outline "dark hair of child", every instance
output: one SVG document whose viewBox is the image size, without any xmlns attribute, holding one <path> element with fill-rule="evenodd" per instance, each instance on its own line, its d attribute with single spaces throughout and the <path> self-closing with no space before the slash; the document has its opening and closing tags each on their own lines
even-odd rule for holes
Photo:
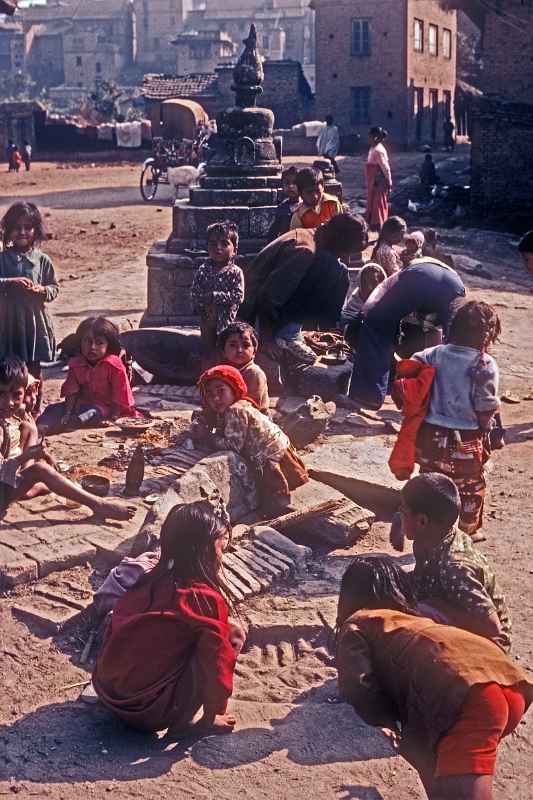
<svg viewBox="0 0 533 800">
<path fill-rule="evenodd" d="M 533 253 L 533 230 L 528 231 L 521 239 L 518 245 L 519 252 L 524 253 Z"/>
<path fill-rule="evenodd" d="M 214 223 L 207 227 L 206 233 L 207 237 L 207 240 L 225 238 L 232 242 L 236 250 L 238 249 L 239 237 L 239 233 L 238 226 L 234 223 L 226 219 L 225 221 Z"/>
<path fill-rule="evenodd" d="M 368 242 L 368 227 L 363 217 L 348 212 L 344 212 L 333 217 L 318 228 L 315 234 L 315 241 L 317 250 L 325 250 L 338 255 L 365 249 Z"/>
<path fill-rule="evenodd" d="M 375 126 L 370 129 L 369 133 L 371 137 L 375 139 L 379 142 L 384 141 L 388 135 L 388 131 L 383 128 L 379 126 Z"/>
<path fill-rule="evenodd" d="M 325 116 L 325 121 L 327 125 L 332 125 L 334 121 L 334 119 L 333 115 L 329 114 Z"/>
<path fill-rule="evenodd" d="M 176 505 L 169 512 L 161 528 L 160 537 L 161 554 L 158 564 L 137 582 L 136 587 L 146 585 L 154 586 L 161 580 L 170 576 L 178 587 L 185 587 L 195 581 L 203 582 L 222 594 L 231 608 L 231 602 L 228 589 L 221 575 L 221 568 L 215 547 L 216 540 L 228 535 L 231 541 L 232 528 L 229 518 L 223 506 L 217 507 L 207 500 Z"/>
<path fill-rule="evenodd" d="M 408 481 L 401 491 L 401 497 L 411 514 L 425 514 L 430 521 L 442 527 L 443 532 L 450 530 L 457 520 L 461 509 L 461 499 L 456 484 L 447 476 L 437 473 L 428 473 L 418 475 Z"/>
<path fill-rule="evenodd" d="M 226 343 L 230 336 L 235 335 L 243 335 L 248 334 L 255 350 L 257 351 L 259 344 L 258 336 L 255 329 L 248 323 L 241 321 L 236 321 L 227 326 L 219 335 L 217 341 L 217 345 L 220 351 L 223 351 Z"/>
<path fill-rule="evenodd" d="M 459 304 L 451 320 L 447 337 L 447 342 L 454 345 L 474 348 L 482 351 L 497 340 L 501 333 L 501 324 L 498 315 L 493 307 L 484 301 L 471 300 Z"/>
<path fill-rule="evenodd" d="M 376 257 L 378 249 L 383 242 L 387 240 L 389 236 L 397 234 L 406 229 L 406 223 L 404 219 L 398 216 L 391 216 L 384 222 L 373 250 L 371 257 L 373 261 Z"/>
<path fill-rule="evenodd" d="M 313 167 L 305 167 L 298 171 L 295 180 L 296 185 L 300 194 L 307 190 L 311 190 L 318 186 L 324 185 L 324 177 L 322 172 L 320 169 Z"/>
<path fill-rule="evenodd" d="M 89 333 L 107 340 L 107 355 L 114 355 L 119 356 L 122 350 L 119 331 L 118 327 L 111 321 L 103 317 L 91 317 L 81 322 L 76 331 L 77 347 L 79 353 L 81 350 L 81 340 Z"/>
<path fill-rule="evenodd" d="M 282 171 L 281 180 L 282 184 L 295 183 L 297 174 L 298 174 L 298 169 L 294 166 L 292 166 Z"/>
<path fill-rule="evenodd" d="M 432 155 L 429 153 L 428 152 L 425 156 L 425 161 L 432 162 L 433 160 Z"/>
<path fill-rule="evenodd" d="M 337 621 L 338 628 L 352 614 L 361 609 L 391 609 L 411 614 L 416 603 L 416 596 L 410 576 L 400 567 L 396 560 L 389 556 L 376 554 L 361 556 L 356 556 L 342 577 L 338 606 Z"/>
<path fill-rule="evenodd" d="M 46 239 L 43 220 L 40 212 L 36 205 L 30 202 L 19 202 L 12 204 L 3 217 L 0 224 L 2 232 L 3 247 L 7 247 L 11 241 L 13 229 L 17 226 L 21 218 L 28 218 L 30 221 L 34 230 L 34 243 L 40 243 Z"/>
<path fill-rule="evenodd" d="M 26 387 L 28 379 L 28 370 L 26 364 L 19 358 L 12 355 L 0 360 L 0 386 L 8 387 L 15 389 Z"/>
</svg>

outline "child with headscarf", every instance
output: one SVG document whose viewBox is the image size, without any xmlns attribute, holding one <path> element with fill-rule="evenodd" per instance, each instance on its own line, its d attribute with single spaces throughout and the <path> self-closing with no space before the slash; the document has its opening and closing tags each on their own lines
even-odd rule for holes
<svg viewBox="0 0 533 800">
<path fill-rule="evenodd" d="M 192 436 L 197 443 L 207 445 L 211 451 L 230 450 L 237 453 L 248 462 L 256 474 L 258 490 L 262 509 L 273 515 L 286 511 L 290 505 L 290 492 L 307 482 L 309 478 L 306 468 L 294 449 L 287 435 L 272 421 L 260 411 L 248 395 L 247 385 L 238 369 L 227 365 L 219 365 L 204 372 L 198 381 L 204 410 L 193 419 Z"/>
</svg>

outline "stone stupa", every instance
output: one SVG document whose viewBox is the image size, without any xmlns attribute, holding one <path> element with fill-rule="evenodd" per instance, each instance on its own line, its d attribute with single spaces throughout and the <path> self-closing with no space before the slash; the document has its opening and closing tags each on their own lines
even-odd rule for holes
<svg viewBox="0 0 533 800">
<path fill-rule="evenodd" d="M 174 203 L 172 232 L 167 240 L 156 242 L 147 254 L 148 276 L 148 297 L 147 308 L 141 323 L 143 327 L 166 326 L 188 326 L 198 323 L 190 304 L 190 288 L 195 271 L 206 257 L 206 228 L 215 221 L 230 220 L 238 225 L 240 237 L 239 253 L 240 263 L 251 260 L 266 243 L 266 237 L 275 215 L 281 181 L 281 139 L 274 139 L 274 114 L 270 109 L 258 107 L 256 103 L 263 90 L 264 71 L 257 47 L 256 29 L 252 23 L 249 35 L 244 41 L 245 48 L 233 72 L 235 105 L 217 114 L 217 133 L 210 136 L 206 169 L 198 184 L 190 187 L 189 198 Z"/>
</svg>

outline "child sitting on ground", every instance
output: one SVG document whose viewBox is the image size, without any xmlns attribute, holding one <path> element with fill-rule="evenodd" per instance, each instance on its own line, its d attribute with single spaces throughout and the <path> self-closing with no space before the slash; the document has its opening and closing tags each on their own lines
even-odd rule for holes
<svg viewBox="0 0 533 800">
<path fill-rule="evenodd" d="M 422 256 L 425 239 L 424 234 L 420 231 L 414 231 L 405 235 L 404 240 L 405 247 L 400 256 L 404 268 L 408 266 L 414 259 L 421 258 Z"/>
<path fill-rule="evenodd" d="M 218 337 L 218 346 L 223 362 L 238 369 L 245 381 L 248 395 L 262 412 L 268 415 L 269 409 L 269 401 L 268 384 L 266 374 L 254 361 L 258 347 L 258 337 L 253 327 L 245 322 L 238 321 L 229 325 Z"/>
<path fill-rule="evenodd" d="M 338 634 L 336 659 L 340 694 L 369 725 L 385 727 L 399 744 L 399 752 L 418 771 L 428 797 L 443 800 L 491 800 L 497 750 L 500 740 L 514 731 L 533 699 L 533 679 L 491 642 L 468 631 L 434 622 L 417 614 L 411 579 L 394 560 L 385 555 L 356 556 L 342 579 L 337 618 Z"/>
<path fill-rule="evenodd" d="M 200 266 L 194 277 L 191 288 L 191 301 L 194 312 L 199 314 L 202 342 L 205 358 L 210 359 L 215 356 L 217 337 L 229 324 L 235 321 L 240 306 L 244 298 L 244 273 L 234 262 L 238 249 L 239 235 L 237 225 L 228 221 L 212 224 L 207 229 L 207 242 L 209 259 Z"/>
<path fill-rule="evenodd" d="M 372 253 L 372 261 L 381 265 L 388 277 L 401 269 L 403 265 L 399 254 L 393 246 L 402 244 L 405 235 L 407 231 L 407 226 L 405 222 L 401 217 L 393 216 L 387 219 L 382 228 Z"/>
<path fill-rule="evenodd" d="M 192 718 L 203 707 L 203 715 L 193 728 L 198 733 L 232 733 L 236 720 L 226 709 L 232 692 L 235 663 L 244 642 L 243 629 L 228 622 L 229 594 L 222 575 L 222 554 L 231 539 L 231 527 L 228 516 L 206 500 L 173 506 L 161 528 L 159 560 L 152 553 L 150 559 L 127 559 L 115 569 L 102 588 L 97 606 L 99 613 L 113 608 L 110 626 L 95 667 L 93 685 L 102 703 L 130 726 L 147 731 L 168 729 L 168 735 L 191 733 Z"/>
<path fill-rule="evenodd" d="M 77 330 L 80 355 L 70 359 L 67 379 L 61 388 L 62 402 L 49 405 L 38 419 L 38 427 L 40 431 L 48 433 L 64 429 L 96 424 L 106 420 L 115 420 L 121 417 L 134 417 L 142 415 L 135 408 L 133 395 L 124 364 L 120 357 L 121 349 L 119 330 L 112 322 L 102 317 L 86 319 Z"/>
<path fill-rule="evenodd" d="M 474 541 L 481 541 L 485 538 L 481 532 L 486 483 L 484 466 L 491 454 L 490 433 L 500 402 L 498 397 L 499 373 L 496 361 L 486 351 L 499 337 L 501 330 L 500 320 L 493 307 L 484 302 L 472 300 L 460 304 L 451 320 L 446 344 L 436 346 L 414 354 L 412 359 L 435 369 L 428 410 L 417 436 L 416 447 L 416 460 L 422 472 L 438 472 L 449 476 L 456 484 L 460 493 L 462 506 L 459 523 L 460 529 L 472 536 Z"/>
<path fill-rule="evenodd" d="M 324 192 L 324 179 L 322 171 L 313 167 L 300 169 L 296 176 L 296 185 L 302 201 L 293 214 L 290 226 L 291 229 L 300 228 L 316 228 L 343 211 L 342 202 L 335 196 Z"/>
<path fill-rule="evenodd" d="M 486 558 L 476 550 L 470 537 L 455 527 L 461 508 L 461 499 L 457 488 L 451 479 L 443 475 L 427 473 L 413 478 L 402 488 L 401 524 L 402 534 L 412 542 L 416 565 L 413 578 L 418 599 L 435 607 L 447 616 L 449 623 L 490 639 L 507 652 L 511 646 L 511 621 L 503 593 Z"/>
<path fill-rule="evenodd" d="M 272 241 L 290 230 L 292 217 L 299 205 L 300 201 L 300 197 L 298 188 L 296 184 L 296 178 L 298 171 L 296 167 L 292 166 L 282 172 L 281 180 L 284 199 L 279 204 L 276 210 L 275 217 L 267 237 L 268 241 Z"/>
<path fill-rule="evenodd" d="M 212 450 L 232 450 L 244 458 L 256 473 L 258 490 L 263 510 L 273 516 L 285 512 L 290 505 L 290 492 L 309 481 L 306 468 L 292 446 L 288 437 L 278 426 L 258 410 L 247 394 L 247 386 L 240 372 L 232 366 L 220 365 L 207 370 L 200 378 L 199 385 L 203 403 L 203 412 L 194 418 L 192 432 L 193 438 L 200 446 L 204 444 Z"/>
<path fill-rule="evenodd" d="M 56 471 L 54 463 L 43 443 L 37 444 L 37 430 L 33 422 L 17 419 L 15 415 L 23 405 L 28 376 L 27 366 L 18 358 L 12 357 L 0 360 L 0 514 L 4 513 L 12 503 L 31 498 L 49 491 L 90 508 L 94 514 L 110 519 L 129 520 L 135 513 L 135 508 L 121 503 L 97 497 L 85 491 Z"/>
</svg>

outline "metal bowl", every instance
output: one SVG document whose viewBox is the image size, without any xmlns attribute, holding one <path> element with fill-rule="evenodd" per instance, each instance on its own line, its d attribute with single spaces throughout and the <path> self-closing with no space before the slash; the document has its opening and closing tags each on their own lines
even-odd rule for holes
<svg viewBox="0 0 533 800">
<path fill-rule="evenodd" d="M 109 494 L 111 483 L 109 479 L 101 475 L 89 474 L 81 477 L 80 484 L 84 490 L 96 496 L 103 497 L 107 496 Z"/>
</svg>

